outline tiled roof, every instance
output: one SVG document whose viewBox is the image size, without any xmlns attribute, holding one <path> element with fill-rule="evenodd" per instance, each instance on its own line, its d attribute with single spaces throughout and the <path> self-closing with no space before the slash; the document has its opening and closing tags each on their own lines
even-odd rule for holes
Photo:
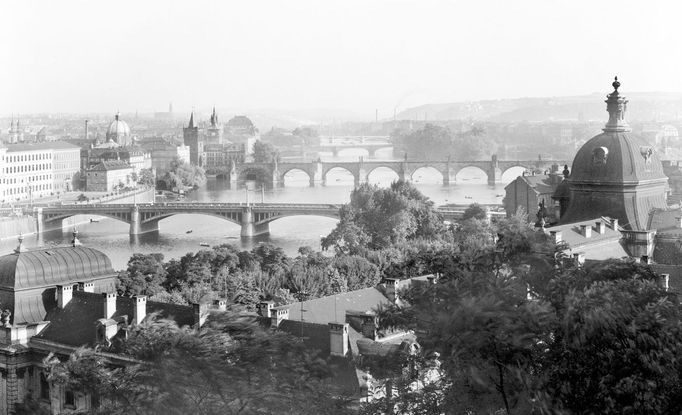
<svg viewBox="0 0 682 415">
<path fill-rule="evenodd" d="M 102 161 L 98 164 L 90 169 L 90 171 L 105 171 L 114 170 L 127 169 L 131 169 L 131 166 L 127 162 L 120 160 L 112 160 L 108 161 Z"/>
<path fill-rule="evenodd" d="M 576 253 L 581 252 L 585 254 L 585 259 L 600 260 L 612 258 L 620 258 L 627 257 L 628 254 L 620 242 L 622 236 L 620 231 L 612 229 L 612 221 L 608 218 L 594 218 L 596 219 L 572 223 L 554 226 L 546 229 L 548 232 L 555 231 L 560 231 L 562 235 L 562 241 L 567 244 L 572 253 Z M 595 225 L 598 220 L 606 224 L 604 234 L 599 234 L 596 229 Z M 584 237 L 581 232 L 581 225 L 589 226 L 592 230 L 589 238 Z"/>
<path fill-rule="evenodd" d="M 73 297 L 63 309 L 54 307 L 49 311 L 45 320 L 51 322 L 42 332 L 34 337 L 77 347 L 85 345 L 94 345 L 95 339 L 96 321 L 104 317 L 102 293 L 92 293 L 80 291 L 74 291 Z M 179 326 L 194 325 L 194 317 L 192 307 L 186 306 L 154 302 L 147 302 L 146 309 L 147 315 L 157 312 L 164 318 L 171 318 L 177 322 Z M 116 311 L 112 318 L 127 316 L 129 322 L 133 317 L 135 304 L 133 298 L 125 297 L 117 297 L 116 304 Z"/>
<path fill-rule="evenodd" d="M 682 209 L 679 208 L 675 209 L 656 209 L 652 210 L 649 216 L 648 229 L 657 230 L 657 234 L 666 234 L 682 236 L 682 230 L 679 226 L 679 218 L 682 217 Z"/>
</svg>

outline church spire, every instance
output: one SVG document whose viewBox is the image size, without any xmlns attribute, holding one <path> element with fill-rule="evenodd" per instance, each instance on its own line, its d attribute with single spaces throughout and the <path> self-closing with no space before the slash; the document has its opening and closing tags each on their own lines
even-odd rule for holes
<svg viewBox="0 0 682 415">
<path fill-rule="evenodd" d="M 211 126 L 215 127 L 216 126 L 218 122 L 218 118 L 216 114 L 215 106 L 214 105 L 213 110 L 210 119 Z"/>
<path fill-rule="evenodd" d="M 630 127 L 625 119 L 625 113 L 627 109 L 628 100 L 618 92 L 618 89 L 621 85 L 616 75 L 614 82 L 612 84 L 614 90 L 611 94 L 607 95 L 607 110 L 609 114 L 609 119 L 603 130 L 605 132 L 622 132 L 631 131 Z"/>
<path fill-rule="evenodd" d="M 194 121 L 193 116 L 193 112 L 192 110 L 189 123 L 188 128 L 194 128 Z"/>
</svg>

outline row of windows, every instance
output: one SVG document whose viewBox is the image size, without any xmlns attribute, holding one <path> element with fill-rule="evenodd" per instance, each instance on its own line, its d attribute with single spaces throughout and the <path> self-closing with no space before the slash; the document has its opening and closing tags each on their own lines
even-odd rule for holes
<svg viewBox="0 0 682 415">
<path fill-rule="evenodd" d="M 8 162 L 22 162 L 40 160 L 47 160 L 52 158 L 52 153 L 40 153 L 38 154 L 33 154 L 11 155 L 7 155 L 6 158 Z"/>
<path fill-rule="evenodd" d="M 25 181 L 31 183 L 29 182 L 34 182 L 44 180 L 51 180 L 53 175 L 49 174 L 44 174 L 46 175 L 41 175 L 28 177 Z M 20 182 L 18 178 L 2 178 L 4 179 L 0 179 L 0 183 L 11 184 L 22 183 L 24 182 L 23 178 Z"/>
<path fill-rule="evenodd" d="M 10 188 L 3 192 L 3 196 L 8 195 L 14 195 L 18 194 L 29 193 L 29 190 L 28 186 L 19 186 L 21 187 Z M 52 184 L 41 184 L 39 185 L 33 185 L 30 190 L 33 192 L 36 192 L 52 190 Z"/>
<path fill-rule="evenodd" d="M 52 169 L 52 163 L 46 163 L 44 164 L 31 165 L 11 166 L 3 169 L 3 173 L 18 173 L 30 171 L 45 170 Z"/>
</svg>

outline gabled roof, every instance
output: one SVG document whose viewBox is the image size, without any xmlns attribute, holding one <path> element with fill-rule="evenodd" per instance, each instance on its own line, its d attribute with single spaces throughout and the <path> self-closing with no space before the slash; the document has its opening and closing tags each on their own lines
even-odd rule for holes
<svg viewBox="0 0 682 415">
<path fill-rule="evenodd" d="M 49 311 L 45 320 L 51 323 L 39 334 L 34 337 L 76 347 L 95 344 L 95 338 L 96 321 L 104 317 L 103 310 L 103 297 L 101 293 L 92 293 L 80 291 L 73 291 L 73 297 L 63 309 L 54 307 Z M 146 314 L 158 313 L 160 317 L 175 320 L 179 326 L 194 325 L 194 316 L 192 307 L 186 306 L 148 301 L 146 307 Z M 116 311 L 112 318 L 127 316 L 130 322 L 133 317 L 135 303 L 133 298 L 125 297 L 116 297 Z"/>
</svg>

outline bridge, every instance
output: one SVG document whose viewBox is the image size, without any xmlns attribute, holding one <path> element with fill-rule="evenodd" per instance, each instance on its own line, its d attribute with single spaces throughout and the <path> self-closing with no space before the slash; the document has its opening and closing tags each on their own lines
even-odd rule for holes
<svg viewBox="0 0 682 415">
<path fill-rule="evenodd" d="M 335 204 L 284 204 L 262 203 L 255 204 L 233 203 L 164 203 L 158 204 L 147 203 L 143 204 L 86 204 L 39 207 L 35 208 L 33 213 L 35 218 L 38 232 L 45 230 L 47 225 L 57 222 L 61 224 L 64 220 L 76 215 L 94 215 L 112 218 L 130 224 L 130 235 L 136 235 L 154 231 L 158 231 L 161 220 L 177 214 L 202 214 L 221 218 L 241 226 L 241 236 L 246 237 L 268 234 L 270 222 L 285 217 L 305 215 L 323 216 L 338 219 L 341 205 Z M 437 208 L 444 220 L 454 220 L 459 218 L 463 212 L 463 207 L 449 207 Z"/>
<path fill-rule="evenodd" d="M 320 160 L 305 162 L 244 163 L 237 165 L 232 165 L 227 175 L 233 185 L 246 180 L 256 180 L 273 187 L 283 185 L 285 175 L 291 171 L 303 171 L 309 176 L 310 186 L 325 185 L 327 178 L 327 174 L 333 169 L 342 169 L 352 173 L 355 186 L 368 182 L 369 174 L 377 168 L 384 167 L 394 171 L 403 181 L 412 181 L 414 173 L 421 168 L 435 168 L 442 176 L 442 185 L 448 185 L 456 183 L 456 176 L 463 168 L 472 167 L 480 169 L 487 175 L 488 184 L 493 185 L 500 180 L 504 172 L 514 167 L 521 167 L 525 169 L 536 171 L 545 171 L 551 169 L 553 165 L 563 166 L 571 163 L 561 160 L 498 160 L 495 154 L 490 160 L 474 161 L 456 161 L 452 160 L 436 161 L 391 160 L 387 161 L 371 160 L 365 160 L 361 156 L 357 162 L 324 161 Z"/>
<path fill-rule="evenodd" d="M 322 144 L 318 146 L 309 146 L 304 148 L 305 152 L 332 152 L 333 156 L 337 157 L 340 151 L 347 149 L 362 149 L 367 151 L 370 158 L 374 158 L 376 151 L 383 149 L 393 148 L 394 144 L 390 142 L 364 142 L 360 143 L 348 143 L 326 144 Z"/>
</svg>

